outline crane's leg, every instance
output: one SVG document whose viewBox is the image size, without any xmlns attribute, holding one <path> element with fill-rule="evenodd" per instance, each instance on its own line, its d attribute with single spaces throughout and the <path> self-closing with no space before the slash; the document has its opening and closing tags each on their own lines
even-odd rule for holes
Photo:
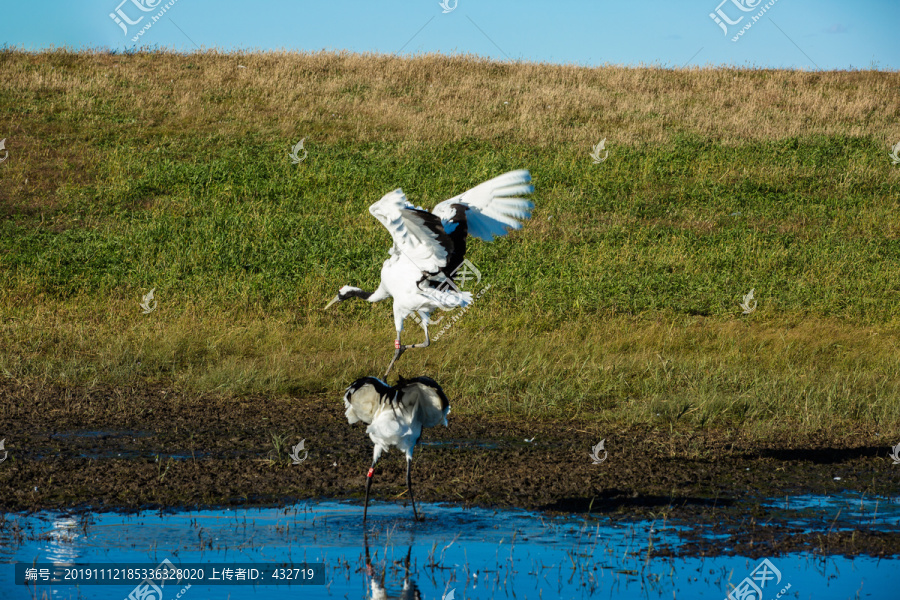
<svg viewBox="0 0 900 600">
<path fill-rule="evenodd" d="M 385 373 L 385 381 L 389 373 L 392 368 L 397 360 L 402 354 L 405 351 L 406 347 L 402 345 L 400 339 L 401 332 L 399 329 L 397 332 L 397 337 L 395 341 L 395 352 L 393 357 Z"/>
<path fill-rule="evenodd" d="M 411 486 L 411 475 L 410 471 L 411 467 L 411 458 L 407 457 L 407 471 L 406 475 L 408 490 L 414 514 L 414 518 L 417 522 L 419 519 L 416 509 L 412 491 Z"/>
<path fill-rule="evenodd" d="M 430 338 L 428 328 L 428 315 L 426 315 L 422 320 L 422 325 L 425 335 L 425 342 L 420 344 L 404 345 L 401 342 L 401 333 L 402 329 L 397 329 L 397 336 L 395 342 L 395 353 L 385 373 L 385 380 L 396 362 L 405 350 L 413 348 L 424 348 L 430 346 Z"/>
<path fill-rule="evenodd" d="M 367 474 L 364 513 L 363 523 L 365 524 L 367 516 L 367 510 L 369 498 L 370 489 L 374 473 L 374 468 L 377 458 L 373 462 Z"/>
<path fill-rule="evenodd" d="M 430 340 L 428 328 L 428 323 L 430 316 L 426 313 L 422 319 L 421 324 L 425 334 L 425 342 L 423 343 L 403 346 L 404 350 L 412 348 L 421 348 L 428 347 L 430 343 Z M 399 335 L 398 338 L 399 341 Z"/>
<path fill-rule="evenodd" d="M 404 569 L 405 573 L 404 575 L 403 590 L 401 593 L 401 598 L 419 598 L 420 596 L 419 591 L 415 583 L 410 581 L 410 570 L 411 546 L 409 546 L 407 555 L 404 562 Z"/>
<path fill-rule="evenodd" d="M 373 576 L 375 573 L 374 567 L 372 566 L 369 549 L 368 536 L 367 531 L 364 531 L 365 560 L 366 562 L 366 572 L 369 576 Z"/>
</svg>

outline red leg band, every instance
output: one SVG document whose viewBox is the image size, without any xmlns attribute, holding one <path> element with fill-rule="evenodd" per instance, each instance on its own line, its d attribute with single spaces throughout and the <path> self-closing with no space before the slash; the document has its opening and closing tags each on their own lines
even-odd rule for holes
<svg viewBox="0 0 900 600">
<path fill-rule="evenodd" d="M 374 472 L 374 468 L 372 467 L 371 466 L 367 474 L 367 478 L 371 478 L 372 477 Z"/>
<path fill-rule="evenodd" d="M 395 349 L 400 349 L 401 346 L 400 341 L 401 340 L 395 340 Z"/>
</svg>

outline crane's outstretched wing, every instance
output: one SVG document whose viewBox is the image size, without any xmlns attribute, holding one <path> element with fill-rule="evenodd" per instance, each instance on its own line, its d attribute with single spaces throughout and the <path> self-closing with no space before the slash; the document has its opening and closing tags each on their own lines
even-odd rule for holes
<svg viewBox="0 0 900 600">
<path fill-rule="evenodd" d="M 418 408 L 421 413 L 421 423 L 423 427 L 433 427 L 439 424 L 448 425 L 446 418 L 450 411 L 449 400 L 439 385 L 429 377 L 422 376 L 407 380 L 401 377 L 396 387 L 400 389 L 400 401 L 405 407 L 412 408 L 417 402 Z"/>
<path fill-rule="evenodd" d="M 373 377 L 363 377 L 353 382 L 347 389 L 344 396 L 345 408 L 345 415 L 351 425 L 359 421 L 371 424 L 380 405 L 381 398 L 393 393 L 392 388 L 382 381 Z"/>
<path fill-rule="evenodd" d="M 521 194 L 531 194 L 534 190 L 531 181 L 530 173 L 526 170 L 518 170 L 506 173 L 483 183 L 463 193 L 437 205 L 432 212 L 441 219 L 445 231 L 452 237 L 457 226 L 465 220 L 469 234 L 485 241 L 492 241 L 495 236 L 503 236 L 510 230 L 516 230 L 522 227 L 520 220 L 528 219 L 534 207 L 533 203 L 517 196 Z M 460 210 L 459 205 L 465 206 L 465 210 Z"/>
<path fill-rule="evenodd" d="M 369 210 L 385 227 L 392 236 L 395 249 L 406 256 L 422 271 L 433 273 L 440 271 L 446 264 L 448 256 L 453 252 L 453 242 L 445 232 L 439 217 L 422 209 L 413 207 L 407 200 L 401 188 L 387 194 L 380 200 L 370 206 Z"/>
</svg>

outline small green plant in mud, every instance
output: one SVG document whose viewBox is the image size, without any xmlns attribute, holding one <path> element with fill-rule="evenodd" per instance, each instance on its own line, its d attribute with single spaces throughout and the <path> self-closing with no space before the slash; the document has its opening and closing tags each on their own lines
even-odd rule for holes
<svg viewBox="0 0 900 600">
<path fill-rule="evenodd" d="M 166 462 L 165 460 L 165 465 L 163 469 L 163 463 L 160 459 L 160 455 L 157 453 L 155 461 L 157 463 L 158 479 L 161 483 L 164 479 L 174 461 L 174 458 L 170 456 Z"/>
<path fill-rule="evenodd" d="M 297 457 L 299 456 L 305 459 L 305 454 L 298 454 L 301 452 L 305 452 L 304 447 L 305 439 L 292 448 L 288 441 L 298 436 L 272 431 L 270 437 L 273 449 L 269 451 L 266 459 L 258 459 L 258 461 L 273 466 L 279 465 L 286 466 L 303 462 Z"/>
</svg>

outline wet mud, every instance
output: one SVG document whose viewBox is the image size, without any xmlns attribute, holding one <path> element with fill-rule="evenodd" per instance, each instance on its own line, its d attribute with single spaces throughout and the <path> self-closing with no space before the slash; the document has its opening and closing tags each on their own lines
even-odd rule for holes
<svg viewBox="0 0 900 600">
<path fill-rule="evenodd" d="M 896 500 L 900 494 L 900 469 L 889 457 L 890 443 L 878 444 L 874 431 L 828 432 L 751 442 L 736 430 L 621 427 L 589 422 L 527 422 L 467 418 L 450 413 L 450 427 L 425 430 L 413 462 L 413 490 L 417 502 L 446 502 L 487 507 L 511 507 L 621 519 L 659 519 L 701 524 L 706 534 L 719 527 L 724 535 L 717 541 L 685 532 L 678 554 L 767 556 L 809 550 L 827 554 L 900 556 L 900 535 L 838 518 L 797 525 L 766 503 L 772 499 L 805 494 L 826 495 L 849 491 Z M 373 449 L 362 424 L 351 426 L 345 421 L 341 392 L 293 398 L 220 398 L 159 388 L 67 388 L 6 382 L 0 384 L 0 438 L 5 437 L 7 457 L 0 465 L 0 509 L 11 512 L 50 509 L 109 510 L 172 509 L 232 505 L 277 505 L 308 498 L 361 499 Z M 380 460 L 375 472 L 373 499 L 406 502 L 405 459 L 394 449 Z M 295 466 L 287 453 L 304 438 L 305 459 Z M 590 448 L 605 438 L 605 460 L 594 465 Z M 272 435 L 286 436 L 278 452 Z"/>
</svg>

